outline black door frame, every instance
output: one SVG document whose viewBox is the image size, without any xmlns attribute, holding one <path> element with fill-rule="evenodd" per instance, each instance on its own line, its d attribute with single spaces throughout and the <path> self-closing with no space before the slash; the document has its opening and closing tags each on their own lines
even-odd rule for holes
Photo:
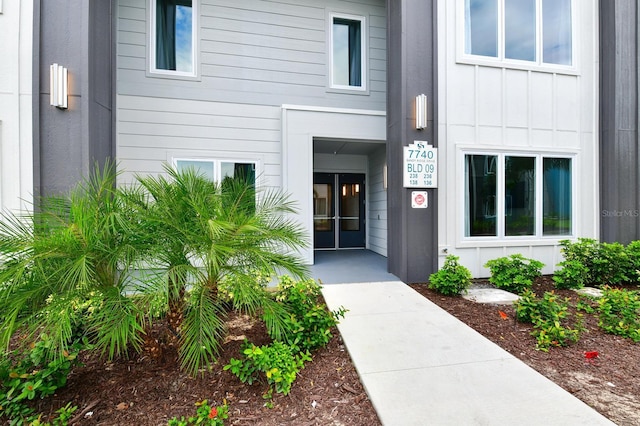
<svg viewBox="0 0 640 426">
<path fill-rule="evenodd" d="M 315 172 L 313 183 L 329 185 L 332 192 L 330 206 L 322 204 L 314 190 L 314 249 L 334 250 L 339 249 L 366 249 L 366 208 L 365 189 L 366 175 L 362 173 L 327 173 Z M 356 216 L 349 216 L 343 211 L 346 206 L 343 202 L 352 202 L 355 195 L 359 210 L 357 218 L 358 222 L 354 223 Z M 315 226 L 324 220 L 324 231 L 317 231 Z M 319 215 L 318 209 L 321 205 L 321 211 Z"/>
</svg>

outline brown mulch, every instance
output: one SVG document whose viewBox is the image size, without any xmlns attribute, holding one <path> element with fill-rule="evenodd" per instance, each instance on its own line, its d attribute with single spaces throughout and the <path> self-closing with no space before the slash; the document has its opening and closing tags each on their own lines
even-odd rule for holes
<svg viewBox="0 0 640 426">
<path fill-rule="evenodd" d="M 428 289 L 426 285 L 411 285 L 415 290 L 432 301 L 568 391 L 619 425 L 640 425 L 640 345 L 629 339 L 605 333 L 598 326 L 597 314 L 587 314 L 583 312 L 583 324 L 585 328 L 578 342 L 565 347 L 551 347 L 548 352 L 536 350 L 535 339 L 530 333 L 534 329 L 531 325 L 516 322 L 513 306 L 484 305 L 472 302 L 459 297 L 447 297 Z M 572 290 L 554 290 L 553 282 L 549 276 L 543 276 L 534 282 L 533 290 L 539 297 L 546 291 L 554 291 L 562 297 L 568 297 L 574 304 L 581 298 Z M 588 352 L 598 352 L 597 358 L 589 359 L 584 355 Z M 499 312 L 507 313 L 507 318 L 503 319 Z M 569 309 L 574 319 L 575 310 Z M 629 289 L 638 289 L 635 285 Z"/>
<path fill-rule="evenodd" d="M 263 395 L 268 388 L 266 383 L 243 384 L 228 371 L 222 369 L 231 357 L 240 358 L 240 350 L 244 337 L 257 345 L 267 344 L 269 340 L 263 324 L 241 315 L 232 315 L 228 320 L 229 335 L 216 364 L 200 377 L 194 378 L 180 371 L 175 362 L 175 354 L 167 353 L 153 360 L 147 353 L 127 359 L 106 363 L 95 356 L 83 356 L 84 366 L 75 368 L 69 377 L 67 385 L 53 396 L 39 402 L 36 410 L 48 415 L 69 402 L 78 407 L 71 425 L 166 425 L 170 418 L 195 415 L 195 402 L 207 399 L 211 405 L 221 405 L 225 400 L 229 407 L 229 418 L 224 424 L 232 425 L 381 425 L 361 384 L 338 332 L 334 330 L 334 337 L 326 347 L 315 352 L 312 359 L 300 373 L 289 394 L 285 396 L 274 392 L 272 401 L 273 408 L 267 408 Z"/>
<path fill-rule="evenodd" d="M 179 370 L 171 353 L 154 360 L 147 353 L 107 364 L 94 356 L 84 355 L 84 366 L 74 369 L 66 386 L 54 396 L 38 402 L 38 411 L 49 414 L 69 402 L 79 407 L 73 425 L 165 425 L 170 418 L 195 414 L 194 403 L 205 399 L 218 405 L 226 401 L 229 406 L 229 425 L 381 425 L 365 392 L 337 331 L 327 347 L 314 353 L 313 362 L 307 363 L 287 396 L 274 394 L 272 408 L 266 408 L 263 395 L 267 388 L 266 383 L 243 384 L 229 372 L 221 370 L 231 357 L 238 357 L 244 337 L 258 345 L 269 342 L 263 325 L 243 316 L 233 315 L 229 322 L 229 338 L 217 363 L 201 377 L 192 378 Z M 578 342 L 567 347 L 552 347 L 548 353 L 535 349 L 535 338 L 531 336 L 532 326 L 515 322 L 513 306 L 485 305 L 467 301 L 459 297 L 446 297 L 428 289 L 426 285 L 411 285 L 414 289 L 600 412 L 618 425 L 640 425 L 640 346 L 628 339 L 604 333 L 598 328 L 596 315 L 584 314 L 583 325 L 585 329 Z M 539 295 L 554 289 L 551 277 L 541 277 L 534 284 L 534 291 Z M 554 290 L 560 295 L 575 302 L 579 299 L 575 292 L 568 290 Z M 588 359 L 584 353 L 598 351 L 598 358 Z M 507 315 L 506 319 L 501 318 L 500 311 Z"/>
</svg>

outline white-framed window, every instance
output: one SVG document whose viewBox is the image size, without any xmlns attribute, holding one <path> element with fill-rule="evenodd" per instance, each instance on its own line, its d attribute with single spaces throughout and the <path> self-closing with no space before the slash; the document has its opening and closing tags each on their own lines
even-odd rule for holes
<svg viewBox="0 0 640 426">
<path fill-rule="evenodd" d="M 464 156 L 464 238 L 482 237 L 491 239 L 512 238 L 567 237 L 573 235 L 575 223 L 574 216 L 574 157 L 553 154 L 536 154 L 483 152 L 473 153 L 467 152 Z"/>
<path fill-rule="evenodd" d="M 151 74 L 157 74 L 165 76 L 186 77 L 197 77 L 198 19 L 198 0 L 149 0 L 150 21 L 149 36 L 150 40 L 149 47 L 149 70 Z"/>
<path fill-rule="evenodd" d="M 367 91 L 367 31 L 366 20 L 364 16 L 347 15 L 331 13 L 330 18 L 330 49 L 329 53 L 330 59 L 330 88 L 335 89 L 341 89 L 361 91 Z"/>
<path fill-rule="evenodd" d="M 486 63 L 509 64 L 525 67 L 533 66 L 571 71 L 575 68 L 575 0 L 459 0 L 462 12 L 458 17 L 462 23 L 463 46 L 459 47 L 462 51 L 462 55 L 459 59 Z"/>
<path fill-rule="evenodd" d="M 252 161 L 220 159 L 186 158 L 173 158 L 173 167 L 179 172 L 191 168 L 202 174 L 212 181 L 222 183 L 227 178 L 242 178 L 246 179 L 255 186 L 256 182 L 256 162 Z"/>
</svg>

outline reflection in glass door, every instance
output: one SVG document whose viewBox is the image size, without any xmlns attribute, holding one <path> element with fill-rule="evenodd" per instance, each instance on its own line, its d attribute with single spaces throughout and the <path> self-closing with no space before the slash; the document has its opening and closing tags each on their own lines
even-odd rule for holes
<svg viewBox="0 0 640 426">
<path fill-rule="evenodd" d="M 364 248 L 366 243 L 365 220 L 365 193 L 364 188 L 365 174 L 348 174 L 314 173 L 313 203 L 314 215 L 314 248 Z"/>
</svg>

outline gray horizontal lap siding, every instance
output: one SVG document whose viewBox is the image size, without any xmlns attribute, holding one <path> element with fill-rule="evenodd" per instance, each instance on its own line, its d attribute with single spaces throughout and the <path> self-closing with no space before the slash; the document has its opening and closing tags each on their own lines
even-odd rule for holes
<svg viewBox="0 0 640 426">
<path fill-rule="evenodd" d="M 384 0 L 346 1 L 313 1 L 201 0 L 199 18 L 199 75 L 197 81 L 149 76 L 147 69 L 147 8 L 148 0 L 118 0 L 117 18 L 117 157 L 125 171 L 122 180 L 129 181 L 134 173 L 159 173 L 163 163 L 178 152 L 188 156 L 213 156 L 260 161 L 263 176 L 273 185 L 281 185 L 281 105 L 288 104 L 374 110 L 386 110 L 386 6 Z M 329 11 L 366 16 L 368 28 L 368 92 L 364 94 L 346 94 L 328 90 L 327 18 Z"/>
<path fill-rule="evenodd" d="M 291 2 L 243 0 L 239 1 L 201 0 L 199 41 L 200 81 L 185 81 L 147 76 L 147 0 L 120 0 L 118 10 L 118 94 L 150 97 L 173 98 L 267 105 L 297 104 L 333 107 L 384 110 L 386 103 L 386 8 L 384 0 L 371 0 L 362 2 L 334 1 L 319 2 L 311 0 Z M 327 48 L 326 43 L 327 11 L 365 15 L 368 20 L 368 60 L 369 64 L 368 95 L 345 94 L 327 91 Z"/>
</svg>

